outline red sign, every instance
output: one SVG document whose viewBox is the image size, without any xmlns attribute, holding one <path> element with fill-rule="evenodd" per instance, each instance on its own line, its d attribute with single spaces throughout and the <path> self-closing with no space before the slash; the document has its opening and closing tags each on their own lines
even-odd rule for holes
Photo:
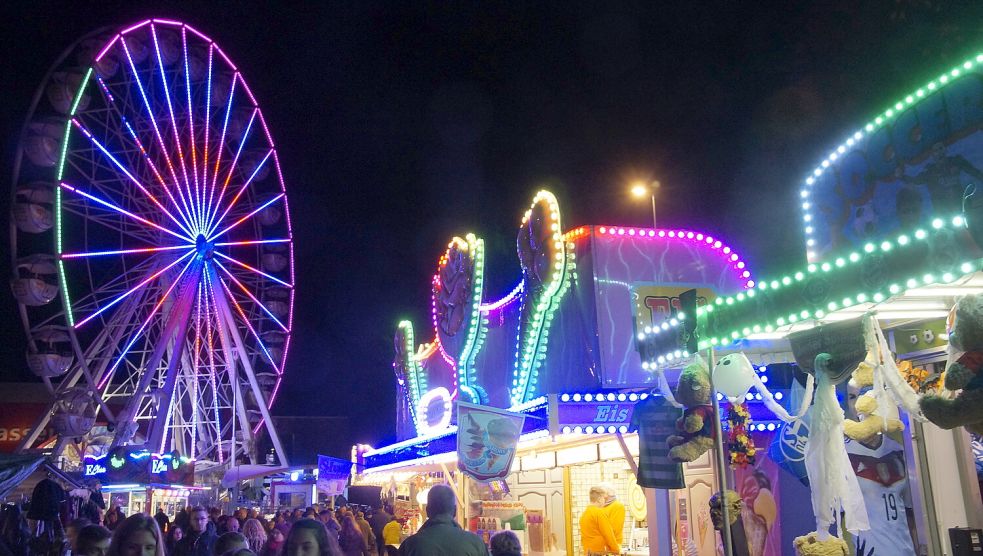
<svg viewBox="0 0 983 556">
<path fill-rule="evenodd" d="M 25 436 L 27 436 L 39 418 L 48 407 L 46 404 L 30 403 L 8 403 L 0 405 L 0 453 L 13 453 L 17 448 Z M 44 430 L 41 435 L 39 440 L 51 437 L 53 433 L 49 430 Z"/>
</svg>

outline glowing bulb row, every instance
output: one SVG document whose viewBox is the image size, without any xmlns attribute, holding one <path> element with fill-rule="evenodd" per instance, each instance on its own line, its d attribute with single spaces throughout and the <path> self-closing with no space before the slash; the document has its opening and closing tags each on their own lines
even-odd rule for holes
<svg viewBox="0 0 983 556">
<path fill-rule="evenodd" d="M 890 284 L 885 291 L 863 292 L 835 301 L 828 302 L 825 309 L 804 309 L 792 312 L 771 322 L 746 326 L 722 335 L 698 341 L 699 350 L 728 345 L 754 334 L 771 333 L 782 327 L 813 319 L 820 320 L 826 317 L 828 313 L 866 303 L 881 303 L 893 296 L 902 295 L 909 289 L 941 283 L 951 283 L 963 275 L 979 270 L 978 262 L 965 261 L 958 266 L 959 275 L 949 272 L 938 274 L 928 273 Z M 812 263 L 804 270 L 785 276 L 778 280 L 761 280 L 755 289 L 751 289 L 733 296 L 717 298 L 713 303 L 697 309 L 697 317 L 713 313 L 716 307 L 730 307 L 755 297 L 758 291 L 778 290 L 803 281 L 810 275 L 821 272 L 826 273 L 862 262 L 863 256 L 857 251 L 830 262 Z M 865 254 L 888 253 L 895 249 L 905 249 L 927 239 L 930 233 L 924 229 L 919 229 L 911 234 L 901 234 L 892 241 L 886 240 L 879 243 L 867 243 L 862 250 Z M 688 352 L 678 350 L 656 356 L 642 363 L 643 370 L 655 370 L 664 364 L 673 363 L 688 356 Z M 936 232 L 950 226 L 955 229 L 964 229 L 968 225 L 964 216 L 958 215 L 948 219 L 936 218 L 931 221 L 931 228 Z M 639 341 L 645 341 L 651 336 L 674 328 L 680 324 L 669 321 L 658 326 L 647 328 L 638 334 Z"/>
<path fill-rule="evenodd" d="M 538 381 L 538 373 L 545 356 L 546 344 L 554 313 L 569 284 L 567 276 L 574 268 L 573 244 L 567 245 L 563 237 L 558 203 L 554 195 L 548 191 L 540 190 L 534 198 L 530 208 L 525 212 L 520 226 L 526 226 L 537 204 L 544 203 L 548 211 L 550 226 L 550 240 L 556 253 L 556 258 L 550 278 L 544 291 L 535 298 L 527 292 L 527 297 L 522 301 L 531 305 L 531 318 L 525 327 L 520 319 L 510 395 L 512 405 L 518 405 L 525 401 L 535 392 Z"/>
<path fill-rule="evenodd" d="M 719 251 L 720 256 L 725 263 L 736 270 L 740 279 L 745 281 L 745 288 L 754 287 L 755 283 L 746 264 L 733 249 L 712 236 L 689 230 L 671 230 L 617 227 L 613 226 L 601 226 L 596 229 L 600 235 L 633 237 L 640 238 L 651 238 L 687 240 L 710 248 Z M 566 236 L 581 237 L 576 233 L 585 228 L 578 228 Z"/>
</svg>

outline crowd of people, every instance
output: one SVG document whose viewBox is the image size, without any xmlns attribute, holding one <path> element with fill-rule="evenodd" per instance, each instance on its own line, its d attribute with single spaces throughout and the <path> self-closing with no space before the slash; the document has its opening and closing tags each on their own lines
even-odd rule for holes
<svg viewBox="0 0 983 556">
<path fill-rule="evenodd" d="M 445 556 L 488 556 L 489 550 L 478 536 L 463 530 L 455 521 L 456 499 L 450 487 L 439 485 L 429 491 L 427 510 L 428 519 L 417 533 L 402 540 L 402 524 L 388 507 L 375 510 L 344 506 L 332 510 L 315 507 L 276 512 L 269 520 L 254 509 L 238 509 L 231 515 L 223 514 L 220 509 L 198 506 L 182 509 L 172 521 L 161 509 L 153 517 L 143 513 L 125 516 L 119 507 L 109 508 L 99 524 L 80 517 L 64 528 L 71 556 Z M 503 531 L 491 538 L 491 556 L 521 556 L 519 539 L 510 531 Z"/>
</svg>

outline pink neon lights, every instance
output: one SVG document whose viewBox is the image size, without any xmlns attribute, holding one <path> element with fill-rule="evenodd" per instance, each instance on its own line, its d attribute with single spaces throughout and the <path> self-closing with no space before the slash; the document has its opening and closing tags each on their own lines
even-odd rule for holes
<svg viewBox="0 0 983 556">
<path fill-rule="evenodd" d="M 174 246 L 138 248 L 118 250 L 90 252 L 70 253 L 62 253 L 59 258 L 66 259 L 94 257 L 112 255 L 137 254 L 142 253 L 151 253 L 175 250 L 184 249 L 188 249 L 190 245 L 174 245 Z"/>
<path fill-rule="evenodd" d="M 293 288 L 291 284 L 244 263 L 217 251 L 215 254 L 235 264 L 274 281 L 288 288 Z"/>
<path fill-rule="evenodd" d="M 737 275 L 745 280 L 745 289 L 754 287 L 754 282 L 751 278 L 751 272 L 746 269 L 747 265 L 738 254 L 733 252 L 732 248 L 723 244 L 712 237 L 699 232 L 687 230 L 658 230 L 643 228 L 629 228 L 617 226 L 597 226 L 597 233 L 602 236 L 624 236 L 644 238 L 666 238 L 687 241 L 706 246 L 711 249 L 722 251 L 721 259 L 737 271 Z M 580 232 L 584 228 L 578 228 L 572 232 Z"/>
<path fill-rule="evenodd" d="M 213 239 L 221 236 L 228 232 L 261 211 L 277 201 L 285 197 L 285 193 L 281 193 L 269 200 L 259 207 L 241 218 L 218 233 L 208 235 L 212 239 Z"/>
<path fill-rule="evenodd" d="M 194 253 L 194 250 L 191 250 L 183 256 L 177 259 L 167 266 L 145 279 L 135 286 L 126 292 L 118 296 L 108 304 L 104 306 L 94 313 L 86 318 L 76 323 L 74 326 L 77 329 L 118 303 L 136 291 L 140 289 L 180 262 Z"/>
<path fill-rule="evenodd" d="M 99 62 L 111 48 L 116 42 L 116 41 L 120 39 L 120 34 L 117 34 L 110 40 L 96 56 L 94 59 L 94 62 Z"/>
<path fill-rule="evenodd" d="M 60 186 L 65 189 L 77 193 L 82 196 L 98 203 L 108 208 L 130 217 L 142 223 L 157 229 L 178 238 L 190 242 L 194 242 L 189 238 L 157 224 L 145 219 L 115 205 L 76 188 L 61 181 Z"/>
<path fill-rule="evenodd" d="M 153 20 L 148 19 L 133 25 L 121 31 L 120 35 L 125 35 L 148 24 Z"/>
<path fill-rule="evenodd" d="M 159 301 L 155 305 L 148 316 L 123 350 L 120 355 L 98 385 L 100 391 L 113 375 L 120 364 L 146 328 L 156 315 L 177 284 L 181 282 L 181 278 L 195 259 L 191 258 L 168 288 Z"/>
<path fill-rule="evenodd" d="M 220 269 L 224 271 L 229 278 L 258 306 L 279 326 L 286 332 L 290 332 L 288 328 L 263 304 L 227 269 L 220 263 L 216 260 L 212 260 Z"/>
<path fill-rule="evenodd" d="M 120 171 L 124 174 L 165 214 L 186 233 L 190 236 L 193 233 L 180 222 L 141 184 L 139 180 L 116 159 L 75 117 L 71 121 L 95 146 L 109 158 Z"/>
</svg>

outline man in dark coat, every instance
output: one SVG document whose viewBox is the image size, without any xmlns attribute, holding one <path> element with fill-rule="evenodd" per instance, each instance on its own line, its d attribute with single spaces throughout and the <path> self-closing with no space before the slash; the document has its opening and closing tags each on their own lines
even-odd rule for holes
<svg viewBox="0 0 983 556">
<path fill-rule="evenodd" d="M 429 517 L 417 533 L 409 537 L 401 545 L 398 553 L 402 556 L 488 556 L 488 550 L 481 538 L 474 534 L 463 530 L 454 519 L 456 512 L 456 500 L 452 489 L 446 485 L 436 485 L 429 490 L 426 510 Z"/>
<path fill-rule="evenodd" d="M 212 556 L 213 550 L 217 537 L 214 524 L 209 519 L 208 511 L 203 507 L 193 507 L 190 513 L 190 528 L 182 540 L 178 542 L 170 556 Z"/>
<path fill-rule="evenodd" d="M 378 553 L 381 556 L 385 555 L 385 546 L 383 540 L 383 530 L 388 523 L 392 520 L 392 515 L 383 508 L 376 509 L 368 520 L 372 531 L 375 536 Z"/>
</svg>

